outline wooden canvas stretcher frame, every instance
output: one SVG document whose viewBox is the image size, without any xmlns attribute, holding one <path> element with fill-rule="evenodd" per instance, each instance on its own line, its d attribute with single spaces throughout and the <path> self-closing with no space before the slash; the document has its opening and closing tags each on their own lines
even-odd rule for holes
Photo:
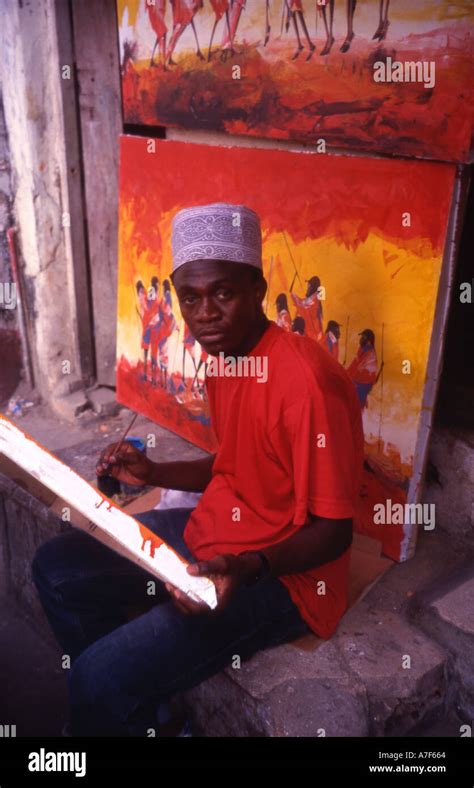
<svg viewBox="0 0 474 788">
<path fill-rule="evenodd" d="M 35 497 L 42 501 L 60 517 L 65 506 L 69 509 L 68 518 L 73 526 L 85 531 L 111 549 L 137 564 L 161 580 L 172 584 L 196 601 L 204 602 L 211 608 L 216 608 L 217 600 L 214 584 L 208 578 L 191 576 L 186 572 L 187 562 L 155 534 L 124 511 L 9 420 L 0 413 L 0 471 L 11 478 Z"/>
</svg>

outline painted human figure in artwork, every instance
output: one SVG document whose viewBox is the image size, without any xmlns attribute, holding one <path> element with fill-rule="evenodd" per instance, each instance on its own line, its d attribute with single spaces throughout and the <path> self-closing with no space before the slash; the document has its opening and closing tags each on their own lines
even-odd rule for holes
<svg viewBox="0 0 474 788">
<path fill-rule="evenodd" d="M 362 410 L 368 407 L 367 400 L 368 396 L 379 377 L 383 367 L 383 361 L 379 371 L 375 346 L 375 337 L 374 332 L 370 329 L 366 329 L 360 333 L 359 348 L 355 357 L 349 366 L 347 370 L 349 376 L 355 385 Z"/>
<path fill-rule="evenodd" d="M 166 0 L 155 0 L 152 4 L 148 0 L 144 0 L 145 4 L 145 9 L 149 16 L 149 20 L 156 37 L 150 60 L 150 68 L 157 65 L 154 60 L 155 51 L 158 45 L 160 64 L 166 69 L 166 45 L 167 27 L 165 22 L 166 6 Z"/>
<path fill-rule="evenodd" d="M 323 335 L 323 309 L 321 301 L 321 282 L 319 276 L 312 276 L 307 282 L 307 289 L 304 297 L 300 297 L 291 292 L 291 296 L 294 303 L 301 315 L 305 320 L 307 329 L 306 332 L 309 337 L 319 341 Z"/>
<path fill-rule="evenodd" d="M 173 17 L 173 28 L 166 56 L 166 65 L 177 65 L 173 58 L 173 54 L 179 39 L 184 32 L 188 25 L 191 25 L 194 35 L 196 44 L 196 55 L 201 60 L 205 59 L 201 51 L 194 19 L 199 10 L 203 9 L 203 0 L 170 0 Z"/>
<path fill-rule="evenodd" d="M 158 359 L 160 375 L 160 387 L 166 390 L 167 386 L 168 366 L 169 361 L 168 356 L 168 341 L 177 325 L 172 309 L 172 301 L 171 286 L 169 280 L 165 279 L 163 282 L 163 296 L 159 302 L 160 325 L 160 329 L 158 341 Z"/>
<path fill-rule="evenodd" d="M 333 320 L 329 320 L 327 326 L 326 331 L 323 336 L 319 341 L 321 345 L 331 356 L 337 360 L 339 360 L 339 350 L 340 328 L 340 324 Z"/>
<path fill-rule="evenodd" d="M 147 380 L 147 372 L 148 356 L 150 348 L 151 338 L 151 329 L 149 324 L 151 316 L 148 306 L 147 292 L 143 283 L 140 279 L 136 284 L 136 290 L 138 301 L 137 312 L 141 322 L 141 348 L 143 352 L 143 371 L 142 380 L 146 382 Z"/>
<path fill-rule="evenodd" d="M 335 4 L 335 0 L 316 0 L 316 7 L 322 18 L 326 35 L 326 42 L 320 54 L 324 56 L 329 54 L 334 43 L 333 27 Z M 343 43 L 340 48 L 341 53 L 347 53 L 355 36 L 354 31 L 354 17 L 357 4 L 357 0 L 346 0 L 346 19 L 347 27 L 346 36 Z M 383 41 L 386 37 L 390 22 L 388 16 L 390 0 L 379 0 L 379 20 L 377 28 L 371 40 Z"/>
<path fill-rule="evenodd" d="M 297 48 L 291 59 L 294 60 L 298 58 L 304 47 L 300 34 L 299 27 L 300 26 L 309 51 L 306 60 L 310 60 L 316 48 L 310 37 L 306 21 L 302 0 L 286 0 L 287 12 L 287 17 L 286 30 L 291 21 L 297 41 Z"/>
<path fill-rule="evenodd" d="M 304 318 L 297 316 L 292 322 L 291 327 L 291 331 L 300 335 L 301 336 L 305 336 L 306 327 Z"/>
<path fill-rule="evenodd" d="M 277 325 L 281 327 L 286 331 L 292 331 L 292 323 L 288 305 L 287 297 L 285 293 L 281 293 L 277 296 L 276 303 L 277 316 L 276 321 Z"/>
</svg>

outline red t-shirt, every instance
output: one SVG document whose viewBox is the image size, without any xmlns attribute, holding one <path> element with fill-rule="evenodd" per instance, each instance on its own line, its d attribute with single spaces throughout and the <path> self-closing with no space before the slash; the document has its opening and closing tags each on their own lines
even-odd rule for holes
<svg viewBox="0 0 474 788">
<path fill-rule="evenodd" d="M 311 339 L 287 332 L 272 322 L 249 356 L 267 358 L 269 380 L 260 383 L 258 377 L 208 377 L 206 381 L 212 422 L 219 445 L 210 482 L 187 524 L 184 534 L 186 544 L 197 559 L 207 559 L 223 553 L 239 554 L 245 550 L 261 549 L 288 538 L 306 522 L 308 512 L 332 519 L 353 517 L 361 479 L 363 460 L 363 436 L 360 406 L 354 386 L 341 365 Z M 349 549 L 339 559 L 312 570 L 280 577 L 304 619 L 315 633 L 324 638 L 330 637 L 347 607 Z M 262 368 L 255 367 L 262 378 Z"/>
</svg>

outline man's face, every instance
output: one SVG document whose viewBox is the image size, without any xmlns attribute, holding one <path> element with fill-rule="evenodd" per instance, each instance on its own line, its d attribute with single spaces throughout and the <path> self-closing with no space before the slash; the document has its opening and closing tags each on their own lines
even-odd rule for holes
<svg viewBox="0 0 474 788">
<path fill-rule="evenodd" d="M 261 314 L 261 304 L 266 291 L 266 282 L 255 284 L 251 280 L 246 266 L 226 261 L 210 260 L 198 260 L 183 264 L 172 277 L 183 317 L 191 332 L 206 351 L 212 355 L 218 355 L 221 351 L 228 355 L 239 349 L 254 329 Z"/>
<path fill-rule="evenodd" d="M 368 336 L 364 334 L 362 334 L 360 338 L 360 344 L 361 348 L 365 348 L 366 346 L 370 344 L 370 340 Z"/>
</svg>

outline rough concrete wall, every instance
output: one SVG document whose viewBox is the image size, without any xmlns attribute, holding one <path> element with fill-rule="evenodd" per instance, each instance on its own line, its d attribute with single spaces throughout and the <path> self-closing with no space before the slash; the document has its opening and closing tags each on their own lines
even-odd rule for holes
<svg viewBox="0 0 474 788">
<path fill-rule="evenodd" d="M 0 475 L 0 593 L 11 593 L 25 615 L 37 626 L 42 628 L 42 634 L 52 642 L 54 642 L 36 591 L 31 579 L 31 565 L 35 552 L 40 545 L 70 527 L 64 524 L 41 503 L 37 501 L 13 482 Z"/>
<path fill-rule="evenodd" d="M 4 118 L 1 85 L 0 86 L 0 371 L 0 403 L 6 401 L 13 392 L 20 381 L 22 366 L 20 337 L 18 327 L 18 314 L 16 308 L 9 308 L 12 304 L 11 296 L 12 274 L 10 264 L 7 235 L 7 229 L 13 225 L 12 193 L 10 157 L 7 131 Z M 6 287 L 8 286 L 8 307 L 7 309 Z"/>
<path fill-rule="evenodd" d="M 69 227 L 63 225 L 63 214 L 69 211 L 66 184 L 67 178 L 61 105 L 61 74 L 57 46 L 53 0 L 38 0 L 19 3 L 15 0 L 4 0 L 2 7 L 2 23 L 0 33 L 5 115 L 9 132 L 13 178 L 15 216 L 22 233 L 18 239 L 24 264 L 23 271 L 27 304 L 32 326 L 33 367 L 36 385 L 43 396 L 51 395 L 58 384 L 64 382 L 62 361 L 69 360 L 73 376 L 78 371 L 77 322 L 74 305 L 73 268 Z"/>
<path fill-rule="evenodd" d="M 460 545 L 470 549 L 474 548 L 474 431 L 467 431 L 435 425 L 431 437 L 429 458 L 434 471 L 425 487 L 424 499 L 427 503 L 435 504 L 436 526 L 450 534 L 454 545 Z"/>
</svg>

